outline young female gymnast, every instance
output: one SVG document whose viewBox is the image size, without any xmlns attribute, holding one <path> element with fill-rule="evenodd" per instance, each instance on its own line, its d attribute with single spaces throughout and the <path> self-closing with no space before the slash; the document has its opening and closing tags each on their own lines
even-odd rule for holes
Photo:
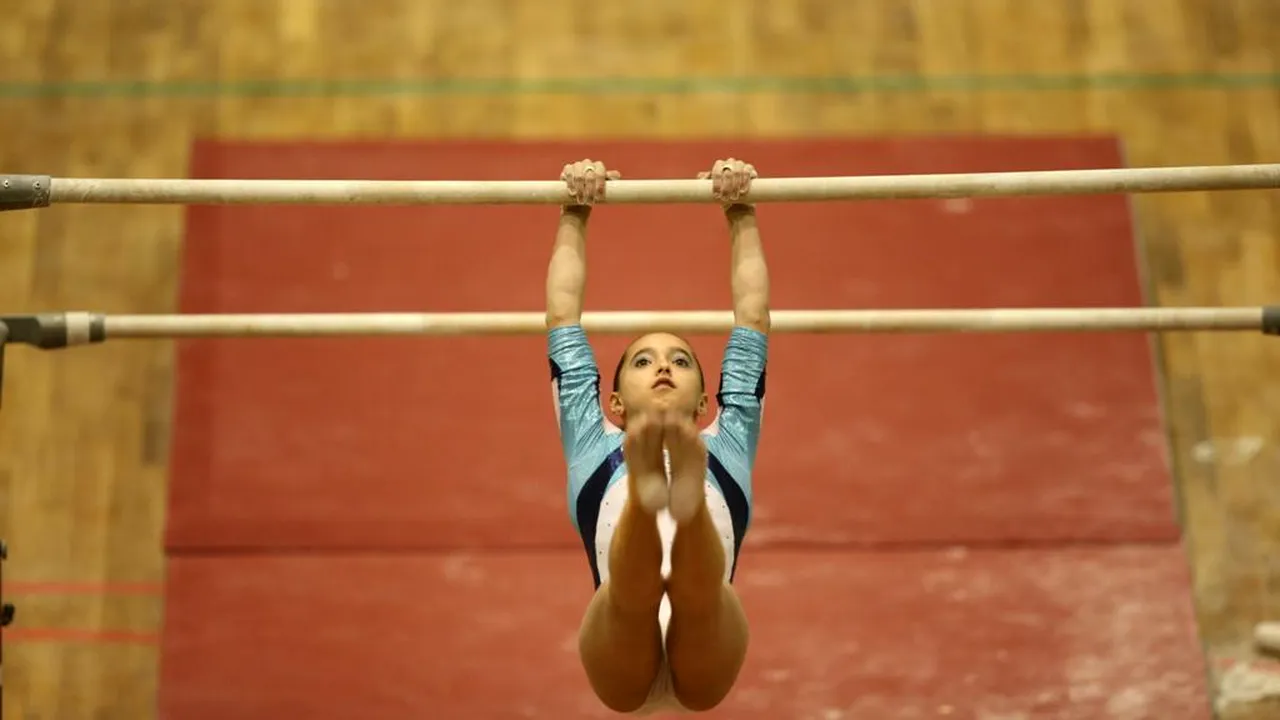
<svg viewBox="0 0 1280 720">
<path fill-rule="evenodd" d="M 621 421 L 621 428 L 607 420 L 601 408 L 599 368 L 580 322 L 586 275 L 585 250 L 586 227 L 593 203 L 604 196 L 606 180 L 619 176 L 589 159 L 565 166 L 562 176 L 575 204 L 563 207 L 546 278 L 548 349 L 558 425 L 568 469 L 568 496 L 571 518 L 584 543 L 596 588 L 579 630 L 579 653 L 590 685 L 604 704 L 617 712 L 702 711 L 718 706 L 734 685 L 748 648 L 748 623 L 732 585 L 737 556 L 747 529 L 751 503 L 751 478 L 761 421 L 770 316 L 768 274 L 753 207 L 739 202 L 756 174 L 753 166 L 733 159 L 716 162 L 710 173 L 716 198 L 723 203 L 731 238 L 730 267 L 734 321 L 724 354 L 716 420 L 700 434 L 695 423 L 707 410 L 704 376 L 695 352 L 683 338 L 669 333 L 650 333 L 633 340 L 618 363 L 608 407 Z"/>
</svg>

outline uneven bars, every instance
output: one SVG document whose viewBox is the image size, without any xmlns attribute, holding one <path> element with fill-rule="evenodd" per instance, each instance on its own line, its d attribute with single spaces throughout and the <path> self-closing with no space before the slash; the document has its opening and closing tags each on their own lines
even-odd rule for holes
<svg viewBox="0 0 1280 720">
<path fill-rule="evenodd" d="M 571 201 L 563 181 L 423 181 L 288 179 L 121 179 L 59 178 L 43 175 L 0 175 L 0 210 L 32 209 L 57 204 L 110 203 L 137 204 L 564 204 Z M 1019 172 L 815 177 L 757 178 L 745 202 L 783 202 L 873 199 L 905 199 L 1263 189 L 1280 188 L 1280 164 L 1035 171 Z M 713 203 L 711 180 L 690 179 L 610 180 L 604 204 Z"/>
<path fill-rule="evenodd" d="M 410 335 L 425 336 L 530 335 L 546 333 L 545 315 L 539 312 L 449 313 L 379 313 L 126 315 L 69 312 L 32 315 L 0 315 L 0 326 L 7 327 L 10 341 L 48 349 L 123 339 L 311 337 Z M 770 313 L 773 333 L 895 333 L 966 332 L 1253 331 L 1280 335 L 1280 307 L 1251 307 L 1011 309 L 777 310 Z M 727 311 L 632 312 L 586 312 L 581 321 L 585 331 L 597 334 L 632 334 L 658 330 L 689 333 L 722 333 L 732 328 L 733 315 Z"/>
</svg>

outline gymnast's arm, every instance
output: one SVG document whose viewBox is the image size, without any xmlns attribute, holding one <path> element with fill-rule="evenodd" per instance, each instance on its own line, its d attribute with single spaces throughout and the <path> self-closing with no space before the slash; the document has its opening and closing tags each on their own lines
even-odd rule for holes
<svg viewBox="0 0 1280 720">
<path fill-rule="evenodd" d="M 731 240 L 731 286 L 735 327 L 743 327 L 765 335 L 770 329 L 769 276 L 754 206 L 741 200 L 749 193 L 752 180 L 758 175 L 751 164 L 731 158 L 716 161 L 711 171 L 698 173 L 701 179 L 711 179 L 713 196 L 722 203 L 729 228 Z"/>
<path fill-rule="evenodd" d="M 586 243 L 587 227 L 593 202 L 604 198 L 606 180 L 618 177 L 617 173 L 607 171 L 602 163 L 585 160 L 564 166 L 561 178 L 566 184 L 574 204 L 562 206 L 546 280 L 546 323 L 549 330 L 559 327 L 578 325 L 581 320 L 586 280 Z"/>
<path fill-rule="evenodd" d="M 546 286 L 546 323 L 549 330 L 580 324 L 586 280 L 586 236 L 590 210 L 589 206 L 567 206 L 562 208 L 547 273 Z"/>
<path fill-rule="evenodd" d="M 770 322 L 769 279 L 768 270 L 754 207 L 738 200 L 748 192 L 755 169 L 739 160 L 717 162 L 711 174 L 720 178 L 712 187 L 716 197 L 725 203 L 725 215 L 729 226 L 731 246 L 730 272 L 734 325 L 726 346 L 717 401 L 720 408 L 714 433 L 709 439 L 709 447 L 749 494 L 751 469 L 754 464 L 763 408 Z"/>
<path fill-rule="evenodd" d="M 727 207 L 725 212 L 731 234 L 731 288 L 735 326 L 744 327 L 766 335 L 770 329 L 769 275 L 754 207 L 743 204 L 735 204 Z"/>
<path fill-rule="evenodd" d="M 556 418 L 561 434 L 564 452 L 572 474 L 577 463 L 592 463 L 605 430 L 603 413 L 599 399 L 599 371 L 592 349 L 580 323 L 586 282 L 586 234 L 591 204 L 603 196 L 606 172 L 602 164 L 584 161 L 565 166 L 562 176 L 576 204 L 564 206 L 561 211 L 546 277 L 546 317 L 548 352 L 556 409 Z"/>
</svg>

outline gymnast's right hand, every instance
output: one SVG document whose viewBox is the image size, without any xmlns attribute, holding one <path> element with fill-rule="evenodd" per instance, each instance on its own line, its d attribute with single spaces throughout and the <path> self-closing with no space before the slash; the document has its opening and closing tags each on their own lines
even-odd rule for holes
<svg viewBox="0 0 1280 720">
<path fill-rule="evenodd" d="M 615 180 L 621 177 L 617 171 L 607 170 L 602 162 L 586 159 L 565 165 L 560 178 L 567 184 L 572 206 L 590 206 L 605 199 L 605 186 L 607 180 Z"/>
</svg>

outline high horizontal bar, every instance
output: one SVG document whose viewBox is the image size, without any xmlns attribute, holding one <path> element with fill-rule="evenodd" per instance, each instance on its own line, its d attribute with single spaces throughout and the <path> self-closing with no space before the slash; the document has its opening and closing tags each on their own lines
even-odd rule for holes
<svg viewBox="0 0 1280 720">
<path fill-rule="evenodd" d="M 414 335 L 421 336 L 532 335 L 545 333 L 545 315 L 539 312 L 448 313 L 194 314 L 118 315 L 72 312 L 0 317 L 0 322 L 9 328 L 9 341 L 48 349 L 118 339 L 313 337 Z M 773 333 L 927 333 L 950 332 L 985 333 L 1033 332 L 1198 331 L 1256 331 L 1280 335 L 1280 307 L 1189 307 L 1165 308 L 802 310 L 777 310 L 770 313 Z M 635 312 L 585 312 L 581 325 L 593 334 L 631 334 L 661 330 L 688 333 L 723 333 L 733 326 L 733 313 L 726 311 Z"/>
<path fill-rule="evenodd" d="M 164 204 L 561 204 L 572 202 L 563 181 L 421 181 L 286 179 L 103 179 L 0 175 L 8 185 L 0 187 L 0 210 L 83 203 Z M 754 180 L 746 202 L 791 202 L 872 199 L 904 199 L 1237 190 L 1280 188 L 1280 164 L 1166 167 L 917 175 L 762 178 Z M 610 180 L 603 202 L 609 204 L 714 203 L 711 181 L 694 179 Z"/>
</svg>

